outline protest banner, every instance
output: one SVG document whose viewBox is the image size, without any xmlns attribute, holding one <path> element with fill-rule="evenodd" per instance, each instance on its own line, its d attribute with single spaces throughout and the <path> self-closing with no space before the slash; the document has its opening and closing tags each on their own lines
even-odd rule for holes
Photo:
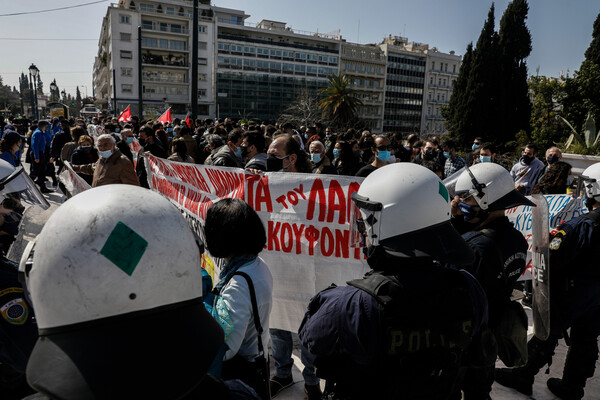
<svg viewBox="0 0 600 400">
<path fill-rule="evenodd" d="M 270 326 L 296 332 L 311 297 L 332 283 L 344 285 L 348 280 L 362 277 L 369 269 L 361 249 L 351 246 L 349 218 L 353 204 L 349 195 L 358 190 L 362 179 L 357 177 L 288 173 L 277 173 L 252 174 L 241 169 L 209 166 L 173 162 L 151 156 L 145 156 L 150 187 L 166 197 L 183 211 L 192 222 L 192 227 L 201 238 L 203 234 L 199 226 L 203 224 L 208 208 L 220 199 L 229 197 L 243 199 L 257 212 L 264 224 L 267 234 L 267 243 L 261 255 L 269 267 L 274 279 L 273 302 Z M 215 268 L 218 277 L 218 260 L 214 260 Z"/>
<path fill-rule="evenodd" d="M 569 194 L 559 194 L 555 195 L 545 195 L 544 197 L 548 203 L 549 217 L 549 222 L 548 226 L 550 233 L 553 233 L 560 224 L 587 212 L 583 198 L 574 198 Z M 529 247 L 527 257 L 527 269 L 519 280 L 531 279 L 532 257 L 532 228 L 533 222 L 531 206 L 520 206 L 506 210 L 506 215 L 514 225 L 516 229 L 522 233 L 529 243 Z"/>
<path fill-rule="evenodd" d="M 91 186 L 75 172 L 73 170 L 69 161 L 65 161 L 63 171 L 59 174 L 58 178 L 64 185 L 68 193 L 68 197 L 71 197 L 86 190 L 91 188 Z"/>
</svg>

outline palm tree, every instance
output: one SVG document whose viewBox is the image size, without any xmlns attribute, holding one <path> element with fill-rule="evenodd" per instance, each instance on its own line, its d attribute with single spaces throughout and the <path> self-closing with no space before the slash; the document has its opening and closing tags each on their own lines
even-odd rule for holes
<svg viewBox="0 0 600 400">
<path fill-rule="evenodd" d="M 357 117 L 358 109 L 363 103 L 358 97 L 358 92 L 350 87 L 351 81 L 349 76 L 341 74 L 333 74 L 328 77 L 329 86 L 320 90 L 319 93 L 325 97 L 319 103 L 319 107 L 322 111 L 322 117 L 331 121 L 340 128 L 345 127 Z"/>
</svg>

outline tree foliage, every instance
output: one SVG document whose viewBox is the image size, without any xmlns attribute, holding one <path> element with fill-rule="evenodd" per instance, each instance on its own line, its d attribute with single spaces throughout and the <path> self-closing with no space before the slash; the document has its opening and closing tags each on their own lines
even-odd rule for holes
<svg viewBox="0 0 600 400">
<path fill-rule="evenodd" d="M 588 48 L 585 53 L 585 59 L 591 61 L 596 64 L 600 65 L 600 13 L 599 13 L 593 25 L 592 40 Z"/>
<path fill-rule="evenodd" d="M 531 112 L 528 94 L 526 58 L 531 51 L 531 36 L 525 22 L 528 11 L 527 0 L 513 0 L 506 9 L 500 22 L 499 33 L 495 29 L 495 6 L 492 4 L 475 47 L 469 44 L 447 108 L 443 111 L 451 137 L 466 148 L 475 137 L 482 136 L 502 147 L 514 142 L 517 132 L 530 130 L 529 121 Z"/>
<path fill-rule="evenodd" d="M 295 127 L 306 126 L 317 121 L 321 120 L 321 116 L 322 112 L 319 108 L 319 101 L 315 94 L 306 89 L 302 89 L 295 100 L 291 103 L 288 106 L 280 115 L 278 122 L 282 123 L 292 123 Z"/>
<path fill-rule="evenodd" d="M 357 119 L 358 111 L 359 107 L 362 106 L 362 102 L 358 97 L 357 91 L 350 87 L 351 82 L 349 76 L 341 74 L 333 74 L 328 77 L 329 86 L 322 89 L 318 92 L 325 97 L 319 101 L 319 107 L 322 111 L 322 119 L 328 119 L 339 128 L 345 128 L 350 127 L 350 124 Z"/>
<path fill-rule="evenodd" d="M 532 109 L 530 123 L 532 129 L 530 138 L 526 138 L 528 142 L 532 142 L 537 145 L 539 149 L 546 149 L 552 146 L 564 143 L 568 133 L 561 119 L 561 102 L 564 97 L 565 85 L 564 81 L 549 78 L 542 76 L 532 76 L 529 80 L 529 85 L 530 95 L 532 102 Z"/>
</svg>

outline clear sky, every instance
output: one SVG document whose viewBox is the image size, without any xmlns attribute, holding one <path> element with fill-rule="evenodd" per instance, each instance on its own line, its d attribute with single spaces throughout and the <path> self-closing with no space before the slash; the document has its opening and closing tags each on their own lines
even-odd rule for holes
<svg viewBox="0 0 600 400">
<path fill-rule="evenodd" d="M 453 51 L 462 56 L 469 42 L 476 42 L 492 2 L 481 0 L 307 0 L 300 1 L 279 0 L 215 0 L 213 4 L 221 7 L 241 9 L 250 15 L 249 22 L 258 22 L 262 19 L 284 21 L 294 29 L 324 33 L 340 30 L 342 37 L 351 42 L 378 43 L 388 34 L 405 36 L 411 41 L 426 43 L 444 52 Z M 18 86 L 18 78 L 33 62 L 39 69 L 45 92 L 49 91 L 49 83 L 55 78 L 60 89 L 74 94 L 77 84 L 83 96 L 92 94 L 92 72 L 102 20 L 110 1 L 97 4 L 53 12 L 14 16 L 0 16 L 0 74 L 5 84 Z M 535 74 L 538 66 L 540 75 L 559 77 L 560 71 L 577 70 L 584 58 L 584 53 L 590 43 L 594 20 L 600 11 L 600 2 L 596 0 L 529 0 L 530 9 L 527 24 L 532 34 L 533 50 L 527 61 L 530 74 Z M 35 11 L 87 3 L 95 0 L 0 0 L 0 14 Z M 496 29 L 509 0 L 496 0 Z"/>
</svg>

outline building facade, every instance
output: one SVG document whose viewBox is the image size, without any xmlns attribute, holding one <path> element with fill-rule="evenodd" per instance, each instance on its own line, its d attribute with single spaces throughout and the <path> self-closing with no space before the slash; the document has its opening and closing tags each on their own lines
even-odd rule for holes
<svg viewBox="0 0 600 400">
<path fill-rule="evenodd" d="M 457 55 L 452 50 L 449 54 L 440 52 L 435 48 L 426 51 L 427 55 L 427 64 L 426 68 L 424 100 L 421 123 L 421 134 L 427 135 L 429 134 L 440 135 L 447 134 L 448 130 L 444 123 L 444 119 L 441 114 L 441 108 L 448 105 L 455 81 L 457 77 L 461 65 L 462 57 Z"/>
<path fill-rule="evenodd" d="M 383 51 L 378 47 L 374 45 L 364 45 L 345 42 L 341 45 L 340 72 L 350 77 L 352 84 L 352 88 L 356 90 L 363 105 L 359 108 L 359 117 L 365 124 L 367 129 L 374 133 L 381 133 L 383 129 L 384 93 L 387 60 Z"/>
<path fill-rule="evenodd" d="M 239 119 L 256 119 L 264 121 L 276 121 L 286 107 L 301 95 L 318 96 L 318 90 L 327 86 L 327 76 L 339 72 L 339 56 L 341 39 L 320 34 L 301 33 L 290 28 L 283 22 L 263 20 L 254 26 L 237 20 L 218 21 L 217 52 L 217 94 L 218 116 Z"/>
<path fill-rule="evenodd" d="M 387 132 L 399 132 L 403 134 L 420 133 L 421 129 L 421 120 L 423 104 L 423 95 L 425 86 L 425 69 L 427 55 L 424 51 L 428 49 L 427 45 L 411 42 L 410 44 L 406 38 L 390 35 L 379 46 L 387 57 L 387 67 L 384 104 L 383 130 Z"/>
</svg>

